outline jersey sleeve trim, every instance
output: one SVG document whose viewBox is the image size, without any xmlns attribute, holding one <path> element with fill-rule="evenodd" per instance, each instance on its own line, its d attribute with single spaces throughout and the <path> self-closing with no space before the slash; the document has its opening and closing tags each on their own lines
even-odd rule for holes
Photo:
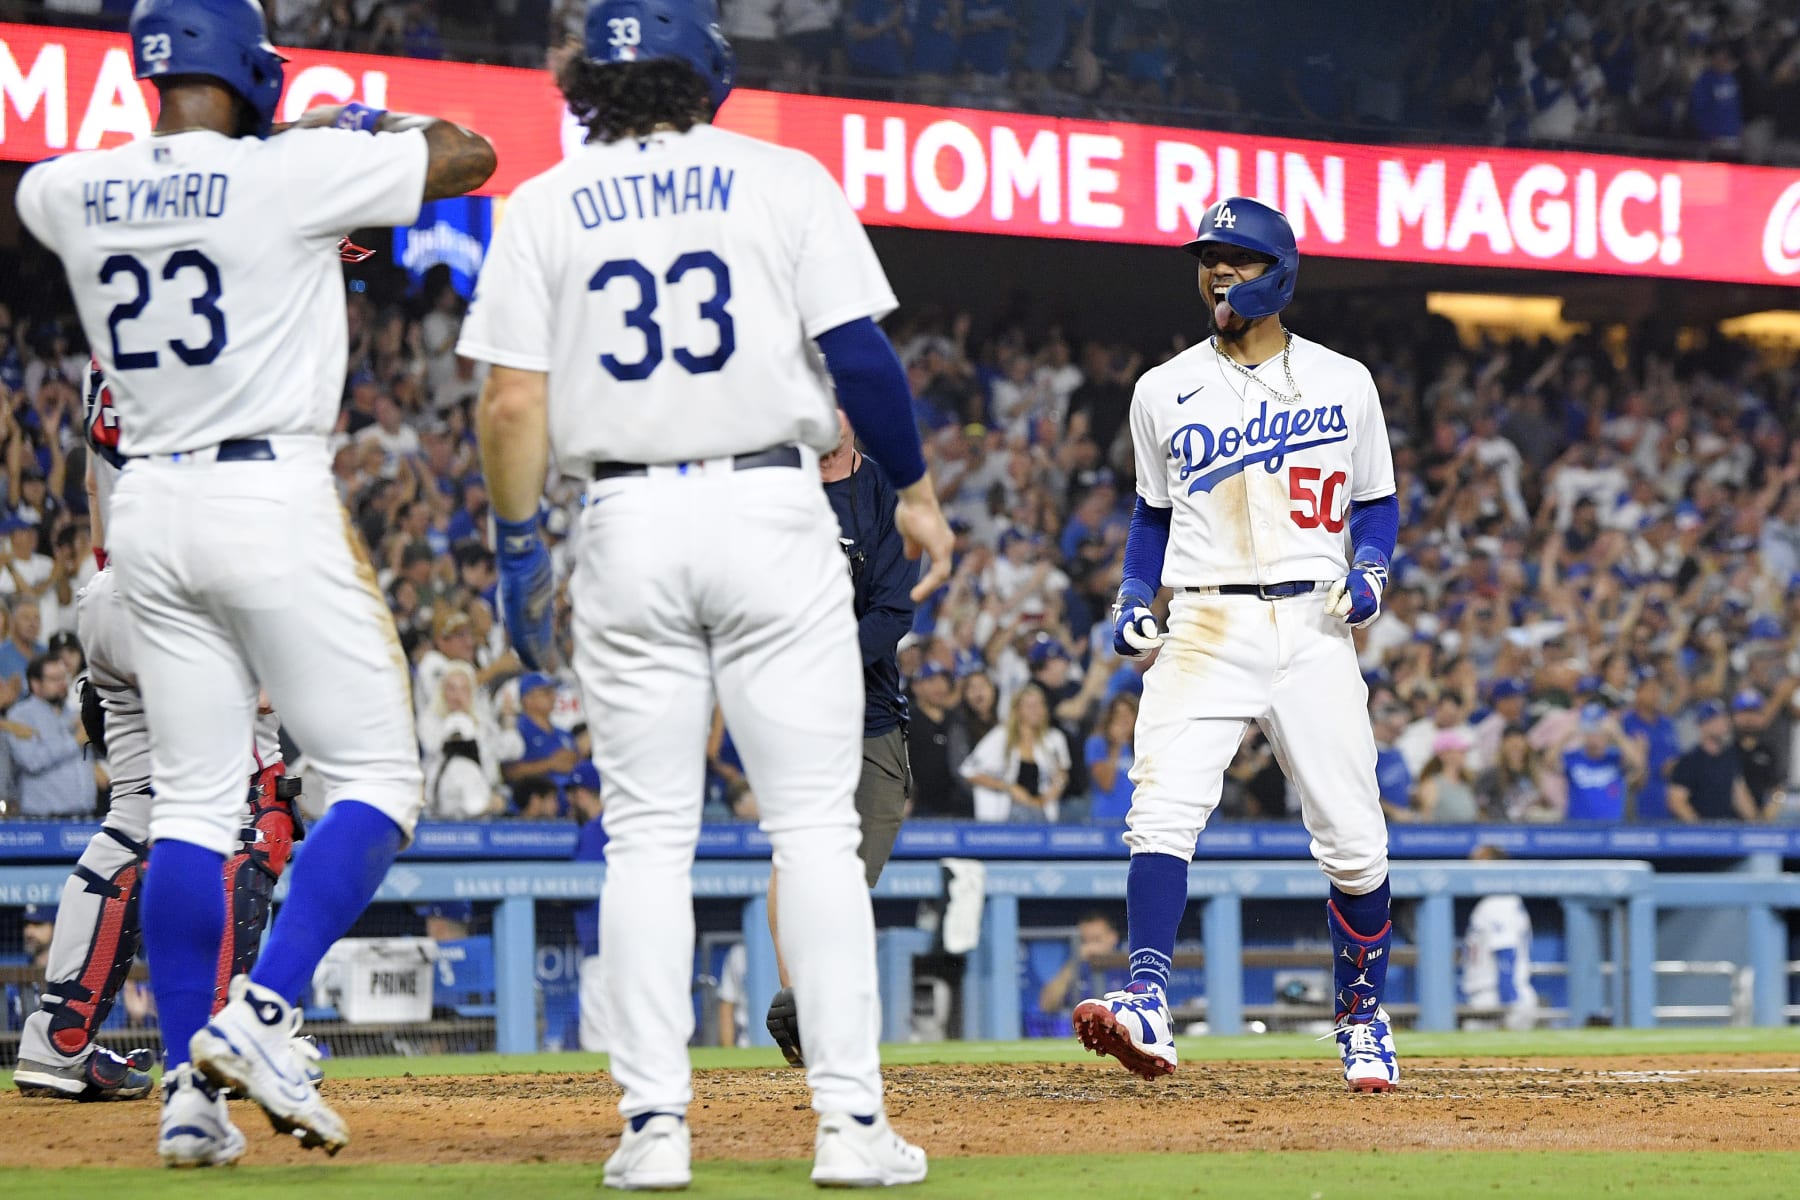
<svg viewBox="0 0 1800 1200">
<path fill-rule="evenodd" d="M 870 296 L 842 306 L 807 323 L 804 333 L 815 341 L 822 335 L 845 324 L 865 318 L 879 322 L 898 308 L 898 300 L 891 291 L 879 297 Z"/>
<path fill-rule="evenodd" d="M 463 341 L 457 345 L 455 352 L 460 356 L 512 369 L 548 374 L 551 364 L 548 357 L 528 354 L 494 348 L 478 343 Z"/>
</svg>

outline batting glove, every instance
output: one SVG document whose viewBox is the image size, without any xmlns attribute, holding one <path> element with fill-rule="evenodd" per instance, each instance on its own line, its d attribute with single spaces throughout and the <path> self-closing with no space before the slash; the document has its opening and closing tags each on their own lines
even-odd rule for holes
<svg viewBox="0 0 1800 1200">
<path fill-rule="evenodd" d="M 1355 563 L 1346 577 L 1333 583 L 1327 595 L 1325 607 L 1328 614 L 1344 620 L 1354 628 L 1361 628 L 1372 622 L 1379 614 L 1383 593 L 1388 580 L 1388 562 L 1378 552 L 1365 549 L 1358 551 Z"/>
<path fill-rule="evenodd" d="M 525 521 L 496 520 L 500 546 L 497 558 L 502 613 L 507 634 L 524 665 L 531 670 L 546 670 L 553 666 L 556 658 L 553 627 L 554 573 L 549 551 L 539 536 L 536 516 Z"/>
<path fill-rule="evenodd" d="M 1113 620 L 1113 643 L 1116 653 L 1126 657 L 1137 658 L 1158 647 L 1164 638 L 1151 609 L 1154 591 L 1140 580 L 1128 579 L 1123 583 L 1112 610 Z"/>
</svg>

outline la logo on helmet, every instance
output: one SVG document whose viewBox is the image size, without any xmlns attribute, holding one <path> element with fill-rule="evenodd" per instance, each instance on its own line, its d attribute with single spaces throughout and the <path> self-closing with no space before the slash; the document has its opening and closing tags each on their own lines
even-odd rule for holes
<svg viewBox="0 0 1800 1200">
<path fill-rule="evenodd" d="M 1231 229 L 1235 228 L 1236 216 L 1227 204 L 1220 208 L 1214 219 L 1214 227 Z"/>
</svg>

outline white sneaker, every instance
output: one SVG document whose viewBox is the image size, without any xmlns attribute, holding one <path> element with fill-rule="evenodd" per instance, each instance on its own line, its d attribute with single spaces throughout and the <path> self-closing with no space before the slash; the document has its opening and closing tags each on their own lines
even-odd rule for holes
<svg viewBox="0 0 1800 1200">
<path fill-rule="evenodd" d="M 622 1134 L 618 1149 L 609 1157 L 604 1167 L 603 1182 L 605 1186 L 622 1190 L 669 1191 L 686 1189 L 691 1181 L 691 1135 L 686 1120 L 674 1114 L 659 1113 L 651 1116 L 641 1129 L 633 1130 L 628 1123 Z"/>
<path fill-rule="evenodd" d="M 1152 983 L 1107 993 L 1102 998 L 1083 1000 L 1073 1011 L 1073 1024 L 1078 1038 L 1087 1049 L 1099 1055 L 1111 1055 L 1128 1070 L 1147 1080 L 1173 1073 L 1178 1062 L 1167 1003 L 1162 989 Z"/>
<path fill-rule="evenodd" d="M 299 1009 L 289 1006 L 280 996 L 240 975 L 231 980 L 226 1006 L 190 1040 L 190 1051 L 194 1066 L 217 1086 L 228 1087 L 236 1094 L 258 1102 L 277 1131 L 294 1134 L 306 1148 L 322 1147 L 333 1156 L 350 1141 L 344 1121 L 320 1099 L 309 1070 L 316 1065 L 295 1051 L 293 1042 L 303 1016 Z"/>
<path fill-rule="evenodd" d="M 1400 1075 L 1394 1043 L 1385 1010 L 1378 1008 L 1374 1018 L 1367 1022 L 1339 1024 L 1334 1031 L 1344 1069 L 1346 1083 L 1353 1092 L 1383 1092 L 1393 1089 L 1397 1084 Z"/>
<path fill-rule="evenodd" d="M 232 1164 L 243 1154 L 247 1141 L 230 1120 L 224 1096 L 188 1064 L 183 1064 L 163 1079 L 164 1097 L 160 1123 L 158 1153 L 163 1165 L 176 1168 L 210 1167 Z"/>
<path fill-rule="evenodd" d="M 905 1141 L 888 1123 L 885 1113 L 879 1112 L 867 1123 L 847 1114 L 825 1114 L 820 1120 L 815 1143 L 815 1164 L 811 1176 L 813 1184 L 828 1187 L 889 1187 L 923 1182 L 928 1171 L 925 1151 Z"/>
</svg>

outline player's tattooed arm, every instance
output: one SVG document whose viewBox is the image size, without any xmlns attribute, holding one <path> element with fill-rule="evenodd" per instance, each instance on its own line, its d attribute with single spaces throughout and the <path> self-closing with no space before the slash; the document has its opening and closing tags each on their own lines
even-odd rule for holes
<svg viewBox="0 0 1800 1200">
<path fill-rule="evenodd" d="M 373 119 L 373 131 L 377 133 L 422 130 L 427 143 L 428 163 L 423 199 L 429 201 L 465 194 L 490 179 L 497 165 L 497 155 L 490 141 L 481 134 L 439 117 L 370 109 L 363 105 L 314 107 L 290 126 L 277 126 L 277 133 L 289 128 L 345 127 L 346 109 L 354 109 L 359 119 Z"/>
</svg>

